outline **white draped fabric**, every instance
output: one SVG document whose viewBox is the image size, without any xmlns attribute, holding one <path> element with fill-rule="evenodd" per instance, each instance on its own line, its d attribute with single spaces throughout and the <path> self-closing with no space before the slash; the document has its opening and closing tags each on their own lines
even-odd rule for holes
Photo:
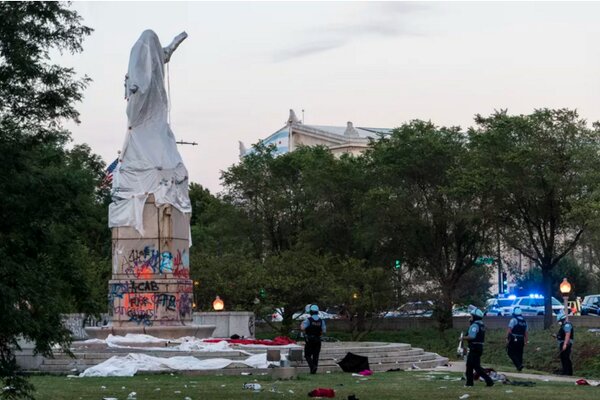
<svg viewBox="0 0 600 400">
<path fill-rule="evenodd" d="M 191 207 L 188 191 L 188 172 L 177 149 L 176 139 L 168 123 L 168 101 L 164 83 L 164 73 L 165 53 L 156 34 L 150 30 L 145 30 L 131 49 L 126 85 L 128 128 L 120 158 L 120 162 L 114 173 L 113 186 L 113 201 L 109 207 L 109 227 L 131 226 L 143 234 L 143 206 L 148 196 L 153 193 L 157 205 L 170 204 L 185 213 L 191 213 Z"/>
</svg>

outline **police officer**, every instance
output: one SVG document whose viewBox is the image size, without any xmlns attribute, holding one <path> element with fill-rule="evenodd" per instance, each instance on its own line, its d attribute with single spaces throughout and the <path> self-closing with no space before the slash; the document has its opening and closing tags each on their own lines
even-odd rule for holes
<svg viewBox="0 0 600 400">
<path fill-rule="evenodd" d="M 476 308 L 470 312 L 471 316 L 470 322 L 471 324 L 468 331 L 468 335 L 464 336 L 462 339 L 468 341 L 469 352 L 468 352 L 466 364 L 466 386 L 473 386 L 473 371 L 475 370 L 485 381 L 487 386 L 493 386 L 494 384 L 493 380 L 487 375 L 481 366 L 481 355 L 482 355 L 486 329 L 482 320 L 483 316 L 483 312 Z"/>
<path fill-rule="evenodd" d="M 559 346 L 559 351 L 563 375 L 573 375 L 573 370 L 572 363 L 570 358 L 572 346 L 574 339 L 574 329 L 571 323 L 568 321 L 565 313 L 562 310 L 557 316 L 557 320 L 559 324 L 559 330 L 556 336 Z"/>
<path fill-rule="evenodd" d="M 522 316 L 522 311 L 518 306 L 513 309 L 512 317 L 509 323 L 507 333 L 507 354 L 519 372 L 523 369 L 523 353 L 525 344 L 528 342 L 528 328 L 527 323 Z"/>
<path fill-rule="evenodd" d="M 304 333 L 306 342 L 304 351 L 306 360 L 310 369 L 310 374 L 316 374 L 318 366 L 319 355 L 321 348 L 321 335 L 326 332 L 326 325 L 324 320 L 320 319 L 318 306 L 313 304 L 309 308 L 310 317 L 302 322 L 300 328 Z"/>
</svg>

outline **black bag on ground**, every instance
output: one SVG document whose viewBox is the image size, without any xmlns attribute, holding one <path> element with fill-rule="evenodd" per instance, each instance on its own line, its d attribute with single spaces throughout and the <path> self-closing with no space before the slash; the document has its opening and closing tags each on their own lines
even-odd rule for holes
<svg viewBox="0 0 600 400">
<path fill-rule="evenodd" d="M 353 353 L 349 352 L 342 360 L 337 363 L 341 368 L 345 372 L 360 372 L 366 370 L 370 370 L 368 359 L 368 357 L 357 355 Z"/>
</svg>

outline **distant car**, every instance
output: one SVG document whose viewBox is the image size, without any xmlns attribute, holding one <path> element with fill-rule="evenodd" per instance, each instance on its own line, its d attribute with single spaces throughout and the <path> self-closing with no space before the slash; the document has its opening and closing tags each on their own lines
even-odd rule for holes
<svg viewBox="0 0 600 400">
<path fill-rule="evenodd" d="M 486 305 L 484 312 L 484 315 L 488 315 L 499 316 L 505 315 L 505 312 L 513 312 L 511 307 L 515 301 L 517 297 L 506 297 L 504 298 L 492 298 L 487 300 Z"/>
<path fill-rule="evenodd" d="M 283 319 L 283 308 L 276 308 L 273 313 L 269 317 L 271 322 L 281 322 Z M 305 312 L 297 312 L 292 315 L 293 320 L 301 321 L 307 319 L 310 315 Z M 322 319 L 337 319 L 338 317 L 337 315 L 328 313 L 323 311 L 319 311 L 319 317 Z"/>
<path fill-rule="evenodd" d="M 516 297 L 513 303 L 510 307 L 504 308 L 502 315 L 508 316 L 512 315 L 512 311 L 516 306 L 520 308 L 524 316 L 544 315 L 545 308 L 544 307 L 544 297 L 541 295 L 535 295 L 520 297 Z M 558 300 L 552 296 L 552 308 L 554 316 L 564 309 L 564 305 Z"/>
<path fill-rule="evenodd" d="M 470 316 L 469 306 L 458 306 L 456 305 L 453 307 L 452 314 L 455 317 L 465 317 Z"/>
<path fill-rule="evenodd" d="M 416 302 L 411 302 L 407 303 L 392 311 L 389 311 L 383 314 L 383 318 L 410 317 L 430 317 L 433 315 L 433 311 L 434 305 L 432 301 L 418 301 Z"/>
<path fill-rule="evenodd" d="M 581 304 L 581 315 L 596 315 L 600 316 L 600 294 L 591 295 L 585 296 Z"/>
<path fill-rule="evenodd" d="M 337 314 L 331 314 L 324 311 L 319 311 L 318 315 L 320 319 L 336 319 L 338 318 Z M 293 319 L 296 320 L 300 320 L 300 321 L 308 319 L 310 316 L 310 314 L 297 312 L 297 313 L 293 314 Z"/>
</svg>

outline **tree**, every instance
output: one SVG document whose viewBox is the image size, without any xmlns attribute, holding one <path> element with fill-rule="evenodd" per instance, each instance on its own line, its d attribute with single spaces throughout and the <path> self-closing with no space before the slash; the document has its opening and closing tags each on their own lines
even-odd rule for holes
<svg viewBox="0 0 600 400">
<path fill-rule="evenodd" d="M 262 310 L 271 315 L 275 308 L 283 309 L 283 334 L 293 326 L 292 316 L 309 303 L 347 304 L 349 294 L 348 287 L 352 285 L 361 290 L 362 302 L 357 312 L 361 319 L 383 303 L 389 304 L 390 296 L 391 269 L 386 269 L 386 280 L 378 271 L 371 252 L 360 241 L 361 237 L 356 229 L 361 215 L 361 197 L 366 187 L 363 159 L 349 157 L 335 158 L 326 147 L 301 147 L 293 152 L 275 157 L 272 148 L 259 144 L 241 162 L 223 173 L 225 193 L 221 199 L 243 215 L 238 226 L 252 241 L 252 257 L 261 263 L 264 279 L 265 298 L 259 299 Z M 363 279 L 365 274 L 379 277 L 377 284 L 368 283 Z M 339 268 L 348 273 L 331 275 Z M 377 301 L 365 301 L 371 296 L 377 296 Z M 338 293 L 334 297 L 327 293 Z M 348 272 L 351 264 L 353 272 Z"/>
<path fill-rule="evenodd" d="M 388 259 L 401 258 L 407 267 L 421 270 L 435 282 L 435 291 L 437 295 L 435 313 L 441 329 L 452 327 L 452 307 L 457 297 L 457 290 L 461 282 L 474 267 L 477 258 L 485 254 L 491 222 L 487 215 L 487 203 L 485 193 L 481 193 L 478 183 L 470 179 L 470 161 L 466 135 L 457 128 L 437 127 L 430 122 L 413 121 L 398 128 L 388 137 L 383 137 L 372 145 L 372 149 L 367 152 L 372 172 L 371 180 L 376 183 L 370 192 L 368 201 L 371 218 L 369 225 L 380 246 L 379 252 L 388 253 Z"/>
<path fill-rule="evenodd" d="M 552 296 L 561 299 L 562 295 L 560 292 L 559 287 L 564 277 L 568 277 L 569 282 L 572 286 L 571 298 L 579 297 L 583 297 L 588 294 L 594 294 L 593 290 L 595 281 L 574 258 L 567 256 L 560 260 L 551 272 L 551 284 Z M 534 293 L 541 293 L 543 288 L 542 274 L 540 269 L 532 269 L 518 276 L 516 283 L 518 292 L 516 294 L 521 296 L 525 296 Z"/>
<path fill-rule="evenodd" d="M 62 129 L 61 122 L 70 119 L 77 120 L 78 114 L 73 104 L 80 100 L 89 78 L 76 78 L 74 70 L 48 63 L 50 50 L 80 52 L 83 38 L 91 29 L 82 25 L 79 16 L 59 2 L 0 2 L 0 134 L 0 154 L 4 171 L 0 176 L 0 194 L 3 200 L 0 209 L 0 310 L 0 378 L 5 388 L 0 395 L 5 398 L 32 397 L 32 387 L 18 372 L 15 356 L 19 338 L 34 341 L 36 351 L 47 356 L 52 354 L 52 345 L 57 344 L 67 351 L 71 334 L 63 327 L 60 313 L 75 305 L 83 310 L 94 310 L 89 298 L 89 271 L 79 262 L 87 256 L 87 248 L 76 226 L 86 219 L 91 201 L 97 199 L 97 177 L 90 168 L 81 168 L 83 149 L 65 150 L 70 135 Z"/>
<path fill-rule="evenodd" d="M 489 192 L 493 194 L 497 220 L 502 237 L 507 244 L 531 260 L 541 269 L 545 299 L 545 314 L 544 325 L 547 330 L 552 323 L 551 299 L 552 291 L 551 272 L 558 263 L 574 249 L 588 225 L 599 217 L 597 209 L 599 158 L 599 137 L 597 128 L 591 130 L 575 111 L 540 109 L 529 115 L 509 116 L 506 111 L 497 112 L 489 117 L 476 116 L 477 128 L 470 131 L 473 151 L 477 158 L 478 180 L 486 182 Z"/>
</svg>

